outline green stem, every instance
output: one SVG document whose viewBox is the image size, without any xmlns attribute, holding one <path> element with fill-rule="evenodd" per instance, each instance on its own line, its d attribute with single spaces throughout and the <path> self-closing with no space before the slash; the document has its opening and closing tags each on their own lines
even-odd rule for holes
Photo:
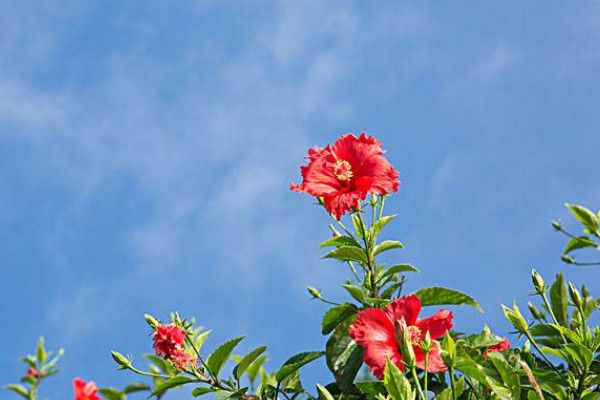
<svg viewBox="0 0 600 400">
<path fill-rule="evenodd" d="M 547 309 L 552 319 L 555 324 L 560 325 L 553 311 L 549 301 L 545 290 L 543 290 L 540 294 Z M 560 330 L 559 333 L 562 339 L 565 344 L 568 344 L 567 340 L 563 333 Z"/>
<path fill-rule="evenodd" d="M 167 379 L 171 377 L 167 375 L 143 371 L 136 368 L 131 365 L 128 368 L 134 372 L 140 375 L 145 376 L 156 378 Z"/>
<path fill-rule="evenodd" d="M 524 333 L 528 339 L 544 360 L 547 363 L 552 367 L 552 369 L 559 374 L 563 374 L 562 373 L 549 359 L 542 350 L 529 332 Z"/>
<path fill-rule="evenodd" d="M 377 211 L 377 205 L 379 202 L 378 200 L 377 203 L 373 204 L 371 201 L 372 214 L 371 212 L 371 225 L 372 227 L 375 223 L 375 219 Z"/>
<path fill-rule="evenodd" d="M 420 400 L 426 400 L 417 374 L 416 368 L 417 367 L 413 366 L 411 368 L 411 373 L 417 387 L 418 392 Z"/>
<path fill-rule="evenodd" d="M 427 400 L 428 397 L 428 369 L 427 371 L 428 365 L 428 361 L 429 353 L 427 350 L 424 355 L 424 382 L 423 386 L 424 390 L 424 395 Z"/>
<path fill-rule="evenodd" d="M 455 387 L 456 385 L 453 367 L 448 367 L 448 371 L 450 379 L 450 383 L 452 395 L 452 399 L 455 400 L 456 400 L 456 391 Z"/>
<path fill-rule="evenodd" d="M 352 261 L 347 261 L 347 264 L 351 270 L 357 281 L 357 283 L 360 283 L 361 280 L 356 270 Z"/>
<path fill-rule="evenodd" d="M 367 258 L 367 268 L 370 273 L 370 281 L 371 297 L 376 298 L 378 297 L 378 292 L 375 274 L 375 267 L 372 258 L 370 245 L 367 239 L 366 230 L 366 226 L 362 217 L 362 213 L 358 212 L 358 216 L 361 226 L 362 233 L 361 235 L 365 246 L 365 250 Z"/>
<path fill-rule="evenodd" d="M 578 400 L 582 398 L 582 394 L 585 388 L 585 381 L 587 374 L 587 368 L 585 368 L 579 378 L 579 380 L 577 388 L 575 395 L 575 400 Z"/>
<path fill-rule="evenodd" d="M 328 214 L 335 223 L 342 228 L 343 231 L 350 237 L 354 237 L 352 233 L 348 230 L 342 222 L 334 217 L 334 216 L 328 213 Z"/>
<path fill-rule="evenodd" d="M 383 215 L 383 213 L 385 202 L 386 196 L 382 196 L 382 197 L 379 210 L 379 214 L 378 219 L 381 219 Z"/>
</svg>

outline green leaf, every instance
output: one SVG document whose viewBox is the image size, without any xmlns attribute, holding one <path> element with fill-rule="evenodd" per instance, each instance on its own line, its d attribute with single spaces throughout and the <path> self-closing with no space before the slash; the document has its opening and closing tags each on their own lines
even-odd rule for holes
<svg viewBox="0 0 600 400">
<path fill-rule="evenodd" d="M 405 282 L 402 279 L 401 281 L 392 283 L 381 293 L 381 297 L 384 299 L 390 299 L 395 291 L 403 286 Z"/>
<path fill-rule="evenodd" d="M 397 265 L 393 265 L 388 268 L 382 273 L 382 277 L 386 277 L 393 274 L 404 272 L 420 272 L 420 270 L 412 265 L 410 264 L 395 264 Z"/>
<path fill-rule="evenodd" d="M 555 281 L 551 287 L 550 291 L 550 295 L 551 305 L 552 311 L 557 320 L 560 325 L 567 326 L 568 324 L 568 303 L 567 290 L 565 282 L 564 277 L 561 272 L 557 276 Z"/>
<path fill-rule="evenodd" d="M 222 390 L 217 390 L 215 391 L 215 395 L 218 399 L 222 399 L 235 398 L 239 399 L 243 398 L 244 395 L 248 388 L 246 387 L 242 387 L 236 391 Z"/>
<path fill-rule="evenodd" d="M 148 385 L 140 382 L 135 382 L 128 385 L 123 389 L 123 393 L 127 393 L 125 394 L 141 391 L 149 390 L 150 388 Z"/>
<path fill-rule="evenodd" d="M 425 287 L 414 293 L 420 298 L 422 306 L 437 305 L 469 305 L 481 312 L 483 311 L 479 303 L 474 299 L 465 293 L 452 289 L 441 287 Z"/>
<path fill-rule="evenodd" d="M 296 370 L 282 381 L 280 385 L 282 390 L 288 392 L 299 392 L 303 390 L 300 378 L 300 374 L 298 370 Z"/>
<path fill-rule="evenodd" d="M 478 363 L 471 358 L 464 349 L 458 347 L 457 352 L 456 362 L 455 366 L 457 370 L 462 372 L 468 377 L 477 381 L 486 387 L 490 388 L 490 383 L 488 380 L 488 372 L 482 364 Z"/>
<path fill-rule="evenodd" d="M 126 399 L 126 395 L 122 392 L 114 388 L 113 388 L 107 387 L 109 388 L 103 388 L 98 391 L 102 394 L 102 396 L 108 400 L 124 400 Z"/>
<path fill-rule="evenodd" d="M 466 389 L 466 385 L 464 377 L 460 377 L 456 382 L 455 387 L 455 392 L 456 398 L 459 398 Z M 454 400 L 452 389 L 449 387 L 439 393 L 434 399 L 437 400 Z"/>
<path fill-rule="evenodd" d="M 18 394 L 27 399 L 28 397 L 28 391 L 24 386 L 16 384 L 8 384 L 3 386 L 4 388 L 12 391 Z"/>
<path fill-rule="evenodd" d="M 211 330 L 206 330 L 208 331 L 203 332 L 196 336 L 194 340 L 194 346 L 199 353 L 201 349 L 206 340 L 211 332 Z"/>
<path fill-rule="evenodd" d="M 599 246 L 597 243 L 585 236 L 581 236 L 577 237 L 571 238 L 563 250 L 563 254 L 567 254 L 573 251 L 578 249 L 591 247 L 598 248 Z"/>
<path fill-rule="evenodd" d="M 396 215 L 392 215 L 390 216 L 385 216 L 380 219 L 377 220 L 373 225 L 370 230 L 370 235 L 372 238 L 376 238 L 384 227 L 392 220 L 396 217 Z"/>
<path fill-rule="evenodd" d="M 214 389 L 210 387 L 198 387 L 193 389 L 192 394 L 194 397 L 198 397 L 208 393 L 210 393 L 214 391 Z"/>
<path fill-rule="evenodd" d="M 495 345 L 501 342 L 503 338 L 499 336 L 484 330 L 484 332 L 470 335 L 466 337 L 460 339 L 461 344 L 465 346 L 473 349 L 477 349 L 486 348 L 490 346 Z"/>
<path fill-rule="evenodd" d="M 591 233 L 597 231 L 599 224 L 598 217 L 593 212 L 586 208 L 582 206 L 573 204 L 566 203 L 566 205 L 577 220 L 583 224 Z"/>
<path fill-rule="evenodd" d="M 328 390 L 323 386 L 319 384 L 316 384 L 317 389 L 319 396 L 318 395 L 319 400 L 334 400 L 334 398 Z"/>
<path fill-rule="evenodd" d="M 359 217 L 358 213 L 354 213 L 356 214 L 352 214 L 352 221 L 356 232 L 359 238 L 363 238 L 364 240 L 368 240 L 369 232 L 366 228 L 365 224 L 363 223 Z"/>
<path fill-rule="evenodd" d="M 218 376 L 220 372 L 230 355 L 233 350 L 237 345 L 237 344 L 245 337 L 241 336 L 224 343 L 217 348 L 208 358 L 206 362 L 206 366 L 209 372 L 214 376 Z"/>
<path fill-rule="evenodd" d="M 338 326 L 327 342 L 326 347 L 326 362 L 328 367 L 334 375 L 337 383 L 342 391 L 346 391 L 350 389 L 355 378 L 362 364 L 363 349 L 348 336 L 348 329 L 352 320 L 348 319 Z"/>
<path fill-rule="evenodd" d="M 177 369 L 173 365 L 173 364 L 166 360 L 153 354 L 146 354 L 145 357 L 152 362 L 153 365 L 157 367 L 157 369 L 168 375 L 173 376 L 177 374 Z"/>
<path fill-rule="evenodd" d="M 334 330 L 337 326 L 351 316 L 356 314 L 358 310 L 353 304 L 349 303 L 344 303 L 334 307 L 329 310 L 324 314 L 321 325 L 321 330 L 324 335 L 328 334 Z"/>
<path fill-rule="evenodd" d="M 194 382 L 194 378 L 189 377 L 181 375 L 179 375 L 172 378 L 166 379 L 168 380 L 161 381 L 157 384 L 152 392 L 149 397 L 157 396 L 161 395 L 170 389 L 184 385 L 188 383 Z"/>
<path fill-rule="evenodd" d="M 365 302 L 365 294 L 363 290 L 357 286 L 352 284 L 345 284 L 343 285 L 342 285 L 349 293 L 352 297 L 361 303 L 361 304 Z"/>
<path fill-rule="evenodd" d="M 385 240 L 375 247 L 373 254 L 374 256 L 384 252 L 390 250 L 398 248 L 402 249 L 404 247 L 402 243 L 398 241 L 390 240 Z"/>
<path fill-rule="evenodd" d="M 331 258 L 336 259 L 342 261 L 356 261 L 366 265 L 367 259 L 366 254 L 362 248 L 350 246 L 342 246 L 326 254 L 323 258 Z"/>
<path fill-rule="evenodd" d="M 415 392 L 413 392 L 410 382 L 408 380 L 395 364 L 391 362 L 387 358 L 384 376 L 384 384 L 389 394 L 393 400 L 411 400 L 415 398 Z"/>
<path fill-rule="evenodd" d="M 336 236 L 326 240 L 320 244 L 319 248 L 329 247 L 333 246 L 334 247 L 348 246 L 355 247 L 361 247 L 359 243 L 353 238 L 348 236 Z"/>
<path fill-rule="evenodd" d="M 278 383 L 280 382 L 291 374 L 298 370 L 303 366 L 321 357 L 326 353 L 322 352 L 304 352 L 296 355 L 287 360 L 277 372 L 276 371 L 275 377 Z"/>
<path fill-rule="evenodd" d="M 246 370 L 246 374 L 247 374 L 251 382 L 255 381 L 261 369 L 261 368 L 266 361 L 267 359 L 267 355 L 263 355 L 258 357 L 255 361 L 250 364 Z"/>
<path fill-rule="evenodd" d="M 239 380 L 242 376 L 248 367 L 266 350 L 266 346 L 260 346 L 247 354 L 234 368 L 233 373 L 235 377 Z"/>
<path fill-rule="evenodd" d="M 385 387 L 381 381 L 363 381 L 361 382 L 356 382 L 355 385 L 362 394 L 369 395 L 366 397 L 370 399 L 375 398 L 380 394 L 385 392 Z"/>
<path fill-rule="evenodd" d="M 520 399 L 520 388 L 521 388 L 519 376 L 509 365 L 505 359 L 503 354 L 497 353 L 493 353 L 489 355 L 489 359 L 492 363 L 499 374 L 505 386 L 509 388 L 511 392 L 511 399 Z M 492 386 L 493 391 L 500 395 L 506 392 L 503 387 L 499 392 L 496 387 Z"/>
</svg>

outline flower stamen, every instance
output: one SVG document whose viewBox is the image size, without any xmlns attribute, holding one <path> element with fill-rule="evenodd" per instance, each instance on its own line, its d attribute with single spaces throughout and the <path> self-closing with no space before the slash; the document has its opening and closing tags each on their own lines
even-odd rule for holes
<svg viewBox="0 0 600 400">
<path fill-rule="evenodd" d="M 343 182 L 351 180 L 354 175 L 352 169 L 351 165 L 348 161 L 344 160 L 337 160 L 333 166 L 333 170 L 334 174 L 338 180 Z"/>
</svg>

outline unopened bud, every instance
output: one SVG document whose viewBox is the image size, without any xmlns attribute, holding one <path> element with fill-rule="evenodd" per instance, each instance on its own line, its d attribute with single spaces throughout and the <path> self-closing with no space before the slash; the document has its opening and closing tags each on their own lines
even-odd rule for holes
<svg viewBox="0 0 600 400">
<path fill-rule="evenodd" d="M 313 296 L 313 298 L 320 299 L 322 299 L 322 296 L 320 292 L 315 288 L 311 286 L 308 286 L 307 289 L 309 293 L 309 294 Z"/>
<path fill-rule="evenodd" d="M 127 369 L 131 367 L 131 361 L 126 357 L 120 353 L 113 351 L 112 350 L 111 355 L 114 361 L 123 369 Z"/>
<path fill-rule="evenodd" d="M 160 323 L 156 318 L 149 314 L 144 314 L 144 317 L 149 326 L 153 329 L 156 329 L 160 324 Z"/>
<path fill-rule="evenodd" d="M 527 340 L 524 344 L 522 348 L 522 351 L 526 353 L 529 353 L 531 350 L 531 344 L 529 340 Z"/>
<path fill-rule="evenodd" d="M 528 332 L 529 327 L 526 321 L 522 315 L 518 306 L 514 302 L 512 310 L 507 307 L 503 305 L 502 306 L 504 314 L 507 319 L 519 332 L 524 333 Z"/>
<path fill-rule="evenodd" d="M 540 294 L 545 293 L 546 290 L 545 283 L 541 275 L 534 269 L 532 271 L 532 279 L 533 285 L 536 291 Z"/>
<path fill-rule="evenodd" d="M 455 340 L 451 337 L 449 332 L 447 332 L 441 344 L 442 352 L 442 357 L 445 364 L 449 368 L 454 366 L 455 360 Z"/>
<path fill-rule="evenodd" d="M 482 333 L 486 336 L 487 336 L 491 335 L 491 331 L 488 325 L 487 324 L 483 326 Z"/>
<path fill-rule="evenodd" d="M 374 193 L 371 197 L 370 201 L 372 206 L 375 207 L 378 201 L 378 196 L 375 194 Z"/>
<path fill-rule="evenodd" d="M 566 263 L 571 264 L 573 264 L 575 261 L 576 260 L 572 257 L 564 254 L 562 255 L 561 256 L 561 260 Z"/>
<path fill-rule="evenodd" d="M 398 332 L 398 336 L 400 347 L 400 351 L 403 358 L 404 362 L 408 368 L 414 368 L 416 365 L 416 360 L 410 333 L 408 332 L 408 328 L 405 321 L 398 321 L 395 323 L 396 327 L 396 331 Z"/>
<path fill-rule="evenodd" d="M 586 298 L 590 297 L 590 293 L 586 285 L 583 285 L 582 288 L 582 295 L 585 299 Z"/>
<path fill-rule="evenodd" d="M 582 299 L 581 295 L 575 286 L 571 283 L 569 283 L 569 294 L 572 301 L 574 305 L 578 308 L 580 308 L 582 304 Z"/>
<path fill-rule="evenodd" d="M 559 231 L 563 228 L 562 227 L 560 223 L 561 222 L 556 221 L 552 221 L 552 226 L 555 230 Z"/>
<path fill-rule="evenodd" d="M 422 342 L 422 349 L 426 355 L 432 348 L 432 340 L 429 331 L 426 331 L 425 335 Z"/>
</svg>

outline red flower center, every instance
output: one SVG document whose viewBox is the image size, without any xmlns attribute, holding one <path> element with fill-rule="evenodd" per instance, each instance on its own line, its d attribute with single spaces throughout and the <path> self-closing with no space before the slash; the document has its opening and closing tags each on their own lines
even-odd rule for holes
<svg viewBox="0 0 600 400">
<path fill-rule="evenodd" d="M 350 181 L 354 174 L 352 170 L 351 165 L 348 161 L 344 160 L 337 160 L 333 166 L 333 170 L 334 174 L 339 181 L 344 182 Z"/>
</svg>

